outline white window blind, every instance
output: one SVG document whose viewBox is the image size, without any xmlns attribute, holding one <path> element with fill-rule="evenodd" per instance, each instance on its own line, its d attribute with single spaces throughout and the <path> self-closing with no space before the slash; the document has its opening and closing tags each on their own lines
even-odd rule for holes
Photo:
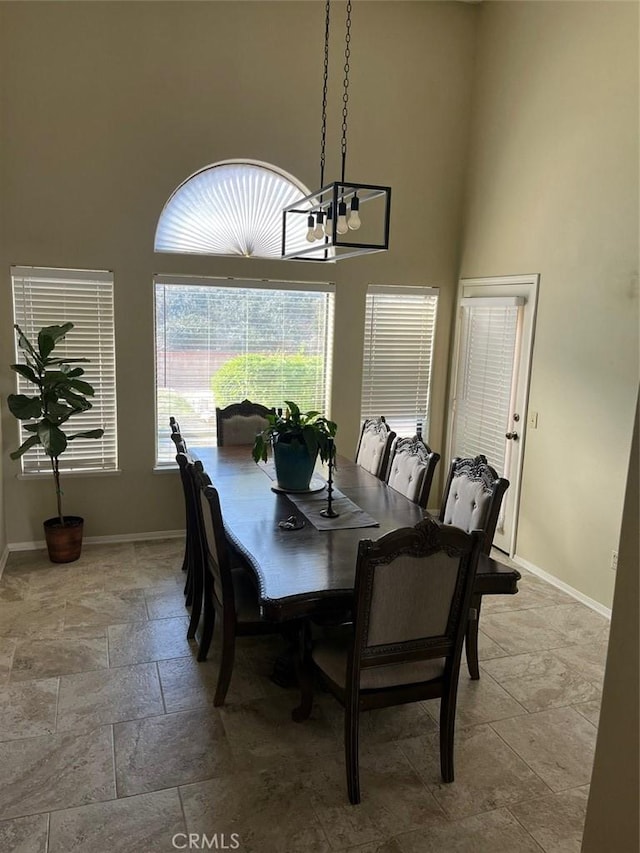
<svg viewBox="0 0 640 853">
<path fill-rule="evenodd" d="M 333 285 L 327 284 L 238 281 L 157 276 L 155 282 L 156 354 L 157 465 L 175 464 L 175 449 L 169 437 L 168 417 L 176 417 L 188 445 L 211 445 L 216 443 L 215 410 L 246 398 L 269 407 L 285 407 L 285 399 L 297 403 L 303 411 L 314 409 L 328 415 L 333 335 Z"/>
<path fill-rule="evenodd" d="M 93 408 L 72 417 L 68 425 L 71 432 L 102 428 L 105 435 L 100 439 L 75 439 L 60 457 L 60 471 L 104 471 L 117 469 L 115 350 L 114 333 L 113 276 L 111 272 L 101 271 L 11 267 L 15 321 L 31 341 L 35 341 L 41 328 L 71 322 L 75 326 L 55 348 L 54 356 L 64 358 L 89 358 L 89 363 L 78 365 L 86 371 L 82 378 L 94 387 L 96 396 L 89 398 Z M 28 451 L 21 459 L 24 473 L 51 471 L 51 461 L 39 446 Z M 34 396 L 34 387 L 22 377 L 18 377 L 18 393 Z M 16 361 L 25 360 L 16 343 Z M 29 436 L 20 428 L 20 444 Z"/>
<path fill-rule="evenodd" d="M 417 422 L 423 422 L 423 436 L 428 437 L 430 385 L 438 296 L 438 289 L 423 287 L 370 286 L 367 293 L 366 304 L 361 413 L 361 419 L 383 415 L 392 429 L 402 436 L 415 435 Z"/>
<path fill-rule="evenodd" d="M 484 454 L 492 466 L 502 475 L 505 467 L 505 434 L 509 427 L 511 402 L 514 391 L 514 361 L 522 312 L 520 299 L 470 299 L 462 300 L 458 368 L 456 387 L 453 450 L 455 456 L 467 457 Z"/>
</svg>

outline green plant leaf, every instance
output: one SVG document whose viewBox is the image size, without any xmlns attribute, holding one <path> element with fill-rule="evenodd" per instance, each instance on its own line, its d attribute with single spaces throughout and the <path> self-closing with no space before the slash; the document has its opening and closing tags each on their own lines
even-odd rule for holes
<svg viewBox="0 0 640 853">
<path fill-rule="evenodd" d="M 57 425 L 51 423 L 45 419 L 38 426 L 38 430 L 37 434 L 45 452 L 49 456 L 56 457 L 63 453 L 67 446 L 67 439 L 64 433 L 59 429 Z"/>
<path fill-rule="evenodd" d="M 95 393 L 94 387 L 88 383 L 82 380 L 77 379 L 73 379 L 68 383 L 70 387 L 75 389 L 81 393 L 92 397 Z"/>
<path fill-rule="evenodd" d="M 261 460 L 265 462 L 267 461 L 267 454 L 268 444 L 265 440 L 264 434 L 260 433 L 256 437 L 252 451 L 253 458 L 256 463 Z"/>
<path fill-rule="evenodd" d="M 39 380 L 35 372 L 31 366 L 24 364 L 14 364 L 10 365 L 10 368 L 34 384 L 39 385 Z"/>
<path fill-rule="evenodd" d="M 47 409 L 48 415 L 59 417 L 68 417 L 75 413 L 76 409 L 62 404 L 56 401 L 49 402 Z"/>
<path fill-rule="evenodd" d="M 60 397 L 66 400 L 73 407 L 76 412 L 85 411 L 92 408 L 92 404 L 82 396 L 74 393 L 74 392 L 67 388 L 60 388 L 58 391 Z"/>
<path fill-rule="evenodd" d="M 18 325 L 15 323 L 14 328 L 18 333 L 18 344 L 19 348 L 30 354 L 36 363 L 40 362 L 39 356 L 35 349 L 27 337 Z"/>
<path fill-rule="evenodd" d="M 19 420 L 28 420 L 39 417 L 42 413 L 41 400 L 37 397 L 29 397 L 19 394 L 11 394 L 8 398 L 8 407 L 12 414 Z"/>
<path fill-rule="evenodd" d="M 77 438 L 93 438 L 97 439 L 102 437 L 104 434 L 104 429 L 100 428 L 96 428 L 98 429 L 89 430 L 76 433 L 67 436 L 67 441 L 71 441 Z"/>
<path fill-rule="evenodd" d="M 57 371 L 51 371 L 47 370 L 44 375 L 43 382 L 45 386 L 51 386 L 63 382 L 68 385 L 68 377 L 64 372 L 56 370 Z"/>
<path fill-rule="evenodd" d="M 312 424 L 307 426 L 303 427 L 302 433 L 304 441 L 312 457 L 316 452 L 319 445 L 319 437 L 315 428 Z"/>
<path fill-rule="evenodd" d="M 10 458 L 14 460 L 19 458 L 32 447 L 40 443 L 39 435 L 31 435 L 17 450 L 10 453 Z"/>
<path fill-rule="evenodd" d="M 38 350 L 42 359 L 46 359 L 54 348 L 60 339 L 64 338 L 67 333 L 73 328 L 73 323 L 64 323 L 66 324 L 48 326 L 41 329 L 38 335 Z"/>
</svg>

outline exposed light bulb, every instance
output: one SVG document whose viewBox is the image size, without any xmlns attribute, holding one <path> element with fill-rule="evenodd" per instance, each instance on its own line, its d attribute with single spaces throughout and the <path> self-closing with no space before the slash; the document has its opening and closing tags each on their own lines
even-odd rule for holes
<svg viewBox="0 0 640 853">
<path fill-rule="evenodd" d="M 306 240 L 309 242 L 314 242 L 316 240 L 314 231 L 315 223 L 314 217 L 312 214 L 308 216 L 308 229 L 306 235 Z"/>
<path fill-rule="evenodd" d="M 359 214 L 359 197 L 354 193 L 350 206 L 351 211 L 348 220 L 348 228 L 352 230 L 358 230 L 361 226 L 361 220 Z"/>
<path fill-rule="evenodd" d="M 313 233 L 315 239 L 322 239 L 324 236 L 324 228 L 323 226 L 324 214 L 321 209 L 316 215 L 316 224 Z"/>
<path fill-rule="evenodd" d="M 343 200 L 339 202 L 338 209 L 338 216 L 337 220 L 336 229 L 337 233 L 342 235 L 348 232 L 348 226 L 346 214 L 347 212 L 347 208 L 346 204 Z"/>
<path fill-rule="evenodd" d="M 333 235 L 333 210 L 332 205 L 329 205 L 326 216 L 324 228 L 324 233 L 327 237 L 331 238 Z"/>
</svg>

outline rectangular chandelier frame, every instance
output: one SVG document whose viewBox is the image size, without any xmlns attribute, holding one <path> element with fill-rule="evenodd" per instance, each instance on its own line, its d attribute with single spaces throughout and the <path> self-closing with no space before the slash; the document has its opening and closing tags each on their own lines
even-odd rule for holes
<svg viewBox="0 0 640 853">
<path fill-rule="evenodd" d="M 391 188 L 387 186 L 337 181 L 329 184 L 290 205 L 283 210 L 282 258 L 320 262 L 333 262 L 340 259 L 388 250 Z M 377 239 L 367 242 L 361 242 L 353 239 L 358 233 L 352 230 L 344 234 L 337 234 L 337 220 L 338 204 L 343 201 L 347 204 L 357 192 L 361 210 L 367 202 L 380 198 L 384 198 L 384 211 Z M 332 230 L 329 235 L 302 248 L 291 249 L 287 246 L 288 236 L 294 233 L 300 234 L 300 218 L 304 218 L 305 223 L 310 214 L 316 214 L 321 211 L 326 215 L 330 207 L 333 212 Z M 298 227 L 294 229 L 294 222 Z"/>
</svg>

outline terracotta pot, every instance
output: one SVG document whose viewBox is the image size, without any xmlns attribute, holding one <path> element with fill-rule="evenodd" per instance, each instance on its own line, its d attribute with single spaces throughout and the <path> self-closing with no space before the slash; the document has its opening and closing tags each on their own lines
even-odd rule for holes
<svg viewBox="0 0 640 853">
<path fill-rule="evenodd" d="M 47 520 L 43 523 L 49 558 L 53 563 L 67 563 L 77 560 L 81 554 L 83 531 L 83 518 L 75 516 L 64 516 L 64 525 L 60 525 L 60 520 L 57 516 Z"/>
</svg>

